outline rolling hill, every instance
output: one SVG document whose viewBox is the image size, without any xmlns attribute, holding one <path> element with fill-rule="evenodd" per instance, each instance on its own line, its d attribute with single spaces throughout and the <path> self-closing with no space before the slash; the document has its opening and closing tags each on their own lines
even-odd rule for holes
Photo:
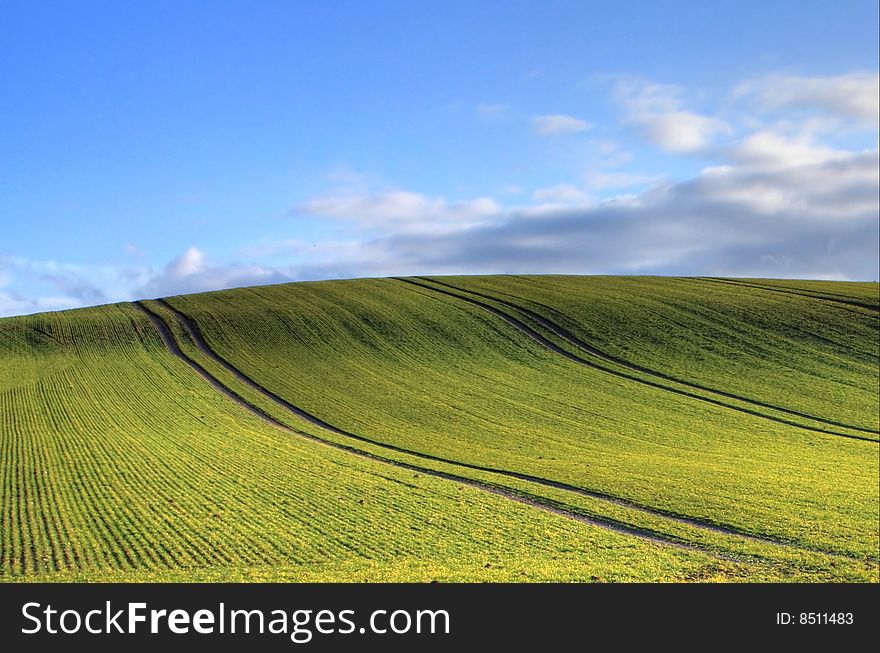
<svg viewBox="0 0 880 653">
<path fill-rule="evenodd" d="M 0 580 L 246 580 L 877 581 L 880 552 L 880 300 L 876 284 L 739 279 L 545 276 L 488 276 L 349 280 L 262 286 L 2 319 L 0 329 Z"/>
</svg>

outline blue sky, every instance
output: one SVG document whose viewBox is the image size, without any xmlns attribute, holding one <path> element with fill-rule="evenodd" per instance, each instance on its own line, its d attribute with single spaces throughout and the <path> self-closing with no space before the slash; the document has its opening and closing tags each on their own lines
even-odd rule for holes
<svg viewBox="0 0 880 653">
<path fill-rule="evenodd" d="M 290 280 L 398 274 L 519 272 L 694 274 L 877 279 L 878 13 L 877 2 L 417 2 L 6 2 L 0 11 L 0 316 L 143 297 Z"/>
</svg>

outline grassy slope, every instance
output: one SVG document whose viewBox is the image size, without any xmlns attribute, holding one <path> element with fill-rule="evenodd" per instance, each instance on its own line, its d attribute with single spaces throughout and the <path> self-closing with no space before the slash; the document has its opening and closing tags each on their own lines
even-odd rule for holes
<svg viewBox="0 0 880 653">
<path fill-rule="evenodd" d="M 466 487 L 365 460 L 290 436 L 261 422 L 219 395 L 165 350 L 146 319 L 128 304 L 0 320 L 3 380 L 0 393 L 0 580 L 347 579 L 427 580 L 431 578 L 485 580 L 607 579 L 612 580 L 711 578 L 745 574 L 741 566 L 577 523 Z"/>
<path fill-rule="evenodd" d="M 526 472 L 752 532 L 857 555 L 878 556 L 878 445 L 817 434 L 715 407 L 585 369 L 539 347 L 501 321 L 480 309 L 390 280 L 286 285 L 174 298 L 172 303 L 196 319 L 213 347 L 267 387 L 322 418 L 344 428 L 414 450 L 457 460 Z M 797 312 L 805 302 L 790 304 L 785 296 L 770 295 L 777 309 L 763 308 L 765 321 L 780 313 L 781 345 L 768 323 L 766 356 L 779 356 L 785 379 L 794 360 L 804 369 L 815 356 L 809 345 L 800 352 L 786 325 L 811 318 Z M 863 399 L 877 376 L 868 363 L 874 346 L 864 325 L 841 322 L 835 328 L 856 331 L 842 339 L 853 344 L 852 365 L 839 373 Z M 746 305 L 716 318 L 731 332 L 751 326 L 741 318 L 752 310 Z M 820 375 L 805 373 L 801 379 L 801 395 L 821 394 L 826 388 Z M 722 356 L 715 358 L 709 379 L 726 379 Z M 681 326 L 674 333 L 665 322 L 666 342 L 692 336 Z M 868 423 L 871 408 L 851 411 Z M 633 313 L 638 313 L 637 302 L 626 296 Z M 785 393 L 774 396 L 780 401 L 797 398 Z"/>
<path fill-rule="evenodd" d="M 749 285 L 691 279 L 620 277 L 504 277 L 449 277 L 442 280 L 463 289 L 475 290 L 520 304 L 559 323 L 599 349 L 632 362 L 730 392 L 826 418 L 833 418 L 876 430 L 880 408 L 880 381 L 876 372 L 880 347 L 877 312 L 802 295 L 776 292 Z M 744 281 L 801 293 L 820 293 L 830 282 L 764 282 Z M 877 294 L 877 284 L 835 284 L 836 294 L 848 293 L 855 300 L 871 304 L 870 290 Z"/>
<path fill-rule="evenodd" d="M 149 301 L 147 307 L 165 320 L 182 350 L 228 388 L 273 418 L 326 441 L 337 443 L 391 460 L 475 480 L 594 520 L 649 532 L 666 540 L 693 545 L 729 560 L 749 561 L 741 571 L 741 578 L 757 579 L 762 578 L 863 581 L 877 578 L 878 571 L 876 561 L 841 558 L 803 550 L 795 547 L 756 541 L 737 534 L 723 533 L 596 497 L 586 496 L 493 472 L 480 471 L 457 464 L 446 463 L 392 450 L 381 444 L 371 444 L 320 428 L 291 413 L 234 376 L 228 369 L 198 348 L 180 322 L 173 318 L 173 313 L 159 302 Z M 730 569 L 725 569 L 724 574 L 736 576 Z M 330 573 L 322 569 L 321 574 Z"/>
<path fill-rule="evenodd" d="M 0 578 L 143 580 L 497 579 L 824 579 L 877 580 L 877 565 L 818 555 L 708 532 L 612 504 L 486 473 L 468 472 L 471 477 L 549 499 L 584 514 L 613 519 L 749 560 L 735 564 L 586 526 L 471 489 L 326 449 L 279 432 L 222 398 L 163 348 L 146 319 L 128 305 L 0 320 L 0 462 L 3 529 Z M 678 512 L 853 555 L 877 556 L 877 445 L 831 438 L 720 409 L 586 370 L 538 347 L 485 311 L 390 280 L 288 285 L 175 298 L 171 302 L 196 318 L 214 347 L 273 390 L 335 424 L 420 451 L 556 478 Z M 301 423 L 246 388 L 195 350 L 176 327 L 180 345 L 237 392 L 288 423 L 331 440 L 345 440 Z M 389 456 L 460 474 L 462 469 L 400 455 Z M 470 278 L 468 283 L 507 283 L 503 278 Z"/>
</svg>

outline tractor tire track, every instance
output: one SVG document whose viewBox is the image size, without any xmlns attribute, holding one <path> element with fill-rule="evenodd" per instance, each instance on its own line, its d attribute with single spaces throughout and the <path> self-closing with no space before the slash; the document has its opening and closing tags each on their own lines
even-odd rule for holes
<svg viewBox="0 0 880 653">
<path fill-rule="evenodd" d="M 413 277 L 421 281 L 427 281 L 459 292 L 481 297 L 504 305 L 519 312 L 584 352 L 606 361 L 641 373 L 719 396 L 824 424 L 872 434 L 880 435 L 879 431 L 818 417 L 758 400 L 748 398 L 728 392 L 715 389 L 675 377 L 628 361 L 603 352 L 582 340 L 558 324 L 551 321 L 543 316 L 512 302 L 479 292 L 460 288 L 448 283 L 426 277 Z"/>
<path fill-rule="evenodd" d="M 161 316 L 140 301 L 132 304 L 143 312 L 157 331 L 165 347 L 175 356 L 182 360 L 215 389 L 233 402 L 276 428 L 305 439 L 369 460 L 391 465 L 395 467 L 468 486 L 515 502 L 582 523 L 684 550 L 697 551 L 719 558 L 741 563 L 741 559 L 690 543 L 647 529 L 634 527 L 614 520 L 587 516 L 565 509 L 551 500 L 544 499 L 524 492 L 518 492 L 447 472 L 439 471 L 384 457 L 350 446 L 326 440 L 293 428 L 273 417 L 226 386 L 196 361 L 183 352 L 177 344 L 171 331 Z M 402 449 L 388 447 L 394 450 L 409 453 Z"/>
<path fill-rule="evenodd" d="M 622 371 L 610 369 L 563 349 L 518 319 L 490 305 L 475 299 L 457 294 L 445 289 L 421 283 L 409 278 L 394 277 L 398 280 L 431 292 L 442 294 L 479 307 L 497 316 L 542 346 L 576 363 L 628 380 L 724 408 L 786 425 L 817 433 L 878 444 L 878 440 L 866 437 L 805 425 L 779 417 L 771 416 L 746 408 L 732 405 L 719 400 L 704 396 L 682 389 L 670 387 L 661 383 L 637 377 Z"/>
<path fill-rule="evenodd" d="M 874 317 L 880 317 L 880 307 L 860 302 L 852 298 L 837 294 L 832 297 L 832 293 L 815 294 L 786 287 L 766 286 L 745 281 L 730 279 L 710 277 L 693 277 L 692 279 L 699 281 L 725 284 L 735 286 L 760 289 L 771 292 L 775 292 L 848 306 L 860 308 L 875 313 Z M 865 313 L 857 311 L 848 311 L 865 317 Z"/>
<path fill-rule="evenodd" d="M 186 315 L 163 299 L 156 300 L 178 319 L 197 348 L 204 354 L 222 366 L 239 380 L 293 414 L 332 433 L 390 451 L 459 468 L 494 474 L 580 495 L 699 529 L 777 546 L 789 547 L 814 553 L 851 558 L 850 554 L 812 547 L 768 536 L 750 533 L 732 526 L 717 524 L 647 506 L 613 495 L 523 473 L 452 460 L 400 447 L 347 431 L 328 423 L 298 407 L 261 385 L 214 351 L 204 339 L 198 326 Z M 375 460 L 478 487 L 539 507 L 547 509 L 546 499 L 525 493 L 520 494 L 465 477 L 429 469 L 376 455 L 354 447 L 333 442 L 292 428 L 249 403 L 214 378 L 213 387 L 221 386 L 224 394 L 235 397 L 250 410 L 277 427 L 314 441 Z M 609 519 L 588 517 L 550 505 L 552 511 L 603 527 L 625 529 L 621 531 L 647 538 L 709 552 L 703 548 L 671 538 L 661 533 L 631 526 Z M 164 330 L 174 347 L 171 351 L 199 370 L 205 370 L 180 350 L 165 322 L 139 301 L 136 306 L 159 322 L 151 320 L 161 334 Z"/>
</svg>

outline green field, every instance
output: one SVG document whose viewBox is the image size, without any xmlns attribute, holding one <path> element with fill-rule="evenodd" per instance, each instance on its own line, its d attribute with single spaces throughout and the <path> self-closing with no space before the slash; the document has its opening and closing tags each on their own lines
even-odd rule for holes
<svg viewBox="0 0 880 653">
<path fill-rule="evenodd" d="M 241 289 L 0 319 L 0 581 L 305 580 L 398 581 L 877 581 L 880 552 L 880 312 L 877 284 L 649 277 L 487 276 L 309 282 Z"/>
</svg>

